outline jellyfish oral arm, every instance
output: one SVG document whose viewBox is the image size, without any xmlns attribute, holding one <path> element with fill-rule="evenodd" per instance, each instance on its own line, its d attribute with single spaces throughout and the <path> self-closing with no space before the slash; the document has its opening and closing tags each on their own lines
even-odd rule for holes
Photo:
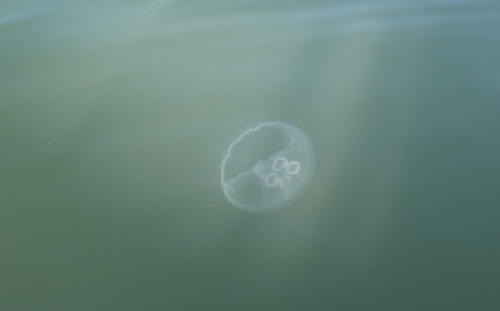
<svg viewBox="0 0 500 311">
<path fill-rule="evenodd" d="M 239 174 L 227 180 L 223 180 L 223 186 L 225 186 L 225 190 L 233 190 L 233 185 L 238 183 L 239 182 L 244 178 L 253 173 L 254 173 L 254 169 L 252 168 L 245 172 Z"/>
</svg>

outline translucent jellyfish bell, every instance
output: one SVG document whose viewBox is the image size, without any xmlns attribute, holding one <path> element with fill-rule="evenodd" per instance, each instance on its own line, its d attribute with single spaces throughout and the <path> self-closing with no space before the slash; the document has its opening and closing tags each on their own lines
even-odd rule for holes
<svg viewBox="0 0 500 311">
<path fill-rule="evenodd" d="M 313 175 L 315 167 L 315 156 L 311 141 L 303 131 L 295 126 L 281 122 L 270 122 L 261 124 L 242 133 L 229 147 L 221 165 L 221 184 L 227 199 L 239 209 L 251 212 L 264 212 L 273 211 L 284 207 L 294 202 L 305 189 Z"/>
</svg>

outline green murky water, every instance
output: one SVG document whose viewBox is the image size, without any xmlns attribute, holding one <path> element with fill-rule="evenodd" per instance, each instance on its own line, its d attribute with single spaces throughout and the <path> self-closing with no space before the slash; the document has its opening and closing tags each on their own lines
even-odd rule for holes
<svg viewBox="0 0 500 311">
<path fill-rule="evenodd" d="M 500 307 L 499 291 L 500 143 L 500 8 L 496 1 L 160 1 L 19 1 L 0 3 L 0 310 L 494 310 Z M 269 121 L 288 122 L 300 128 L 310 137 L 316 153 L 316 172 L 304 193 L 291 205 L 274 213 L 252 214 L 238 210 L 226 200 L 220 184 L 220 164 L 230 143 L 247 128 Z"/>
</svg>

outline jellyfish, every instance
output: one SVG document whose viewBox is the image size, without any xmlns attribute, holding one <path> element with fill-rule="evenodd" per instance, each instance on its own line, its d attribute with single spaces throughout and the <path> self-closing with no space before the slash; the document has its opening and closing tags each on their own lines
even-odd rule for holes
<svg viewBox="0 0 500 311">
<path fill-rule="evenodd" d="M 265 212 L 274 211 L 290 205 L 302 194 L 312 178 L 315 168 L 315 156 L 312 144 L 308 137 L 302 130 L 295 126 L 284 122 L 267 122 L 258 125 L 245 131 L 231 143 L 221 163 L 221 183 L 225 196 L 231 204 L 242 210 L 250 212 Z"/>
</svg>

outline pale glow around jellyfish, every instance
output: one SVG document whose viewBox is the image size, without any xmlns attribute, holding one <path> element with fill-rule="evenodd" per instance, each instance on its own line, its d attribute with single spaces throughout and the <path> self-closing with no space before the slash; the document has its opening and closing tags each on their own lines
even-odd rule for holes
<svg viewBox="0 0 500 311">
<path fill-rule="evenodd" d="M 304 132 L 295 126 L 282 122 L 268 122 L 259 125 L 244 132 L 234 141 L 230 145 L 221 165 L 221 184 L 227 199 L 234 205 L 240 209 L 252 212 L 265 212 L 280 209 L 294 202 L 306 188 L 312 178 L 315 167 L 315 158 L 312 143 Z"/>
</svg>

